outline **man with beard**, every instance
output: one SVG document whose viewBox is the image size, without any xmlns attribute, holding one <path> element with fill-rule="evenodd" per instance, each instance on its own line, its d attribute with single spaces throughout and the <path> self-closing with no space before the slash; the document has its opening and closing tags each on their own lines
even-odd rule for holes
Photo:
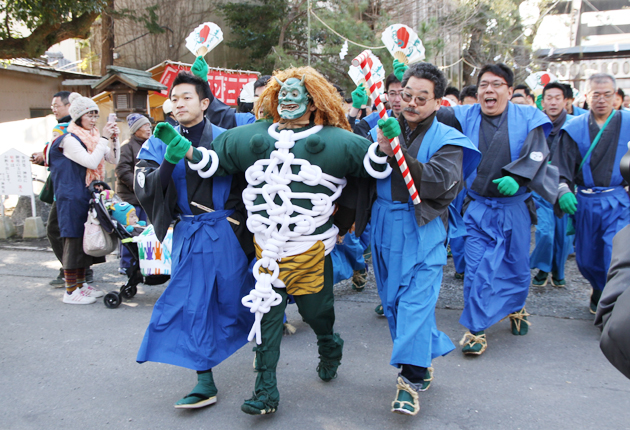
<svg viewBox="0 0 630 430">
<path fill-rule="evenodd" d="M 461 191 L 465 177 L 474 171 L 480 159 L 480 154 L 466 137 L 456 130 L 437 121 L 436 113 L 440 108 L 447 81 L 438 68 L 428 63 L 410 65 L 402 78 L 401 113 L 400 117 L 379 121 L 379 147 L 387 156 L 393 172 L 390 176 L 377 181 L 377 198 L 372 209 L 371 234 L 373 246 L 373 261 L 378 290 L 389 325 L 393 348 L 390 364 L 402 370 L 397 379 L 397 394 L 392 406 L 392 412 L 415 416 L 420 408 L 418 393 L 428 389 L 433 378 L 432 360 L 453 350 L 454 346 L 448 337 L 436 328 L 435 309 L 447 256 L 445 245 L 451 222 L 450 203 Z M 413 205 L 389 141 L 398 135 L 401 149 L 422 203 Z"/>
</svg>

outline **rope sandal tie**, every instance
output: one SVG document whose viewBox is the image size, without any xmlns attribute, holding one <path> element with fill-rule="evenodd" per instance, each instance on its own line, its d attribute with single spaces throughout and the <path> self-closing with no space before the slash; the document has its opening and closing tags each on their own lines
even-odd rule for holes
<svg viewBox="0 0 630 430">
<path fill-rule="evenodd" d="M 392 412 L 410 415 L 415 415 L 420 411 L 419 402 L 419 398 L 417 390 L 415 389 L 400 376 L 397 379 L 397 388 L 396 399 L 392 403 Z M 411 397 L 412 401 L 405 400 L 401 400 L 400 397 L 401 392 L 407 392 Z M 405 406 L 406 406 L 412 409 L 406 409 Z"/>
<path fill-rule="evenodd" d="M 477 355 L 481 355 L 485 351 L 487 347 L 487 341 L 485 333 L 478 335 L 472 334 L 469 330 L 458 343 L 462 346 L 466 345 L 472 348 L 477 344 L 481 345 L 481 349 L 477 352 L 472 351 L 468 353 Z"/>
<path fill-rule="evenodd" d="M 532 315 L 526 312 L 525 308 L 521 309 L 521 310 L 508 315 L 508 316 L 510 320 L 515 326 L 516 329 L 519 333 L 521 330 L 521 323 L 523 322 L 527 324 L 529 326 L 531 326 L 531 322 L 529 322 L 526 318 Z"/>
</svg>

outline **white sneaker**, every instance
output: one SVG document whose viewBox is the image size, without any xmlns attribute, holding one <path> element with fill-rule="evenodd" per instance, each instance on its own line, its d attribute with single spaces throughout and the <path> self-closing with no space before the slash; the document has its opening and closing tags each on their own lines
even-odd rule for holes
<svg viewBox="0 0 630 430">
<path fill-rule="evenodd" d="M 96 302 L 95 298 L 87 296 L 80 288 L 76 288 L 71 294 L 64 293 L 63 303 L 70 304 L 91 304 Z"/>
<path fill-rule="evenodd" d="M 104 296 L 103 292 L 99 290 L 94 288 L 88 284 L 87 283 L 83 283 L 83 287 L 79 288 L 83 293 L 85 296 L 93 298 L 99 298 Z"/>
</svg>

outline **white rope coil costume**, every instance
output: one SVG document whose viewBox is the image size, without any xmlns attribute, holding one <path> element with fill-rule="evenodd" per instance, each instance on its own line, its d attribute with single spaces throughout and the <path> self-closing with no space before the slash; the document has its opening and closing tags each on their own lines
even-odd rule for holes
<svg viewBox="0 0 630 430">
<path fill-rule="evenodd" d="M 255 322 L 248 336 L 250 342 L 255 336 L 257 344 L 261 344 L 261 319 L 272 307 L 281 303 L 282 299 L 272 288 L 285 288 L 284 283 L 278 278 L 280 270 L 279 263 L 283 258 L 301 254 L 307 251 L 320 240 L 324 243 L 326 256 L 334 249 L 339 229 L 334 225 L 321 234 L 313 235 L 316 229 L 327 223 L 335 210 L 334 202 L 340 195 L 347 182 L 345 178 L 337 178 L 322 172 L 321 168 L 303 159 L 296 158 L 290 151 L 298 141 L 318 132 L 324 127 L 320 125 L 297 133 L 291 130 L 277 131 L 279 123 L 269 126 L 268 134 L 276 140 L 275 149 L 268 159 L 257 160 L 244 174 L 249 185 L 243 192 L 243 201 L 248 212 L 247 227 L 254 235 L 257 243 L 262 250 L 261 258 L 254 264 L 253 273 L 256 281 L 255 288 L 242 299 L 242 304 L 255 314 Z M 202 162 L 188 165 L 203 177 L 208 177 L 215 173 L 219 165 L 218 157 L 214 151 L 197 148 L 204 151 Z M 386 163 L 386 157 L 377 157 L 372 146 L 364 158 L 364 166 L 371 175 L 378 178 L 386 177 L 392 170 L 388 164 L 386 172 L 377 172 L 370 165 L 370 160 L 382 164 Z M 290 189 L 291 182 L 302 182 L 309 186 L 324 186 L 333 193 L 329 196 L 323 193 L 295 192 Z M 310 200 L 313 208 L 309 209 L 294 204 L 293 200 Z M 254 204 L 259 195 L 264 199 L 264 203 Z M 201 171 L 212 159 L 209 171 Z M 261 268 L 269 270 L 272 274 L 260 272 Z M 300 170 L 294 174 L 292 169 L 296 165 Z M 278 198 L 282 203 L 275 203 Z"/>
</svg>

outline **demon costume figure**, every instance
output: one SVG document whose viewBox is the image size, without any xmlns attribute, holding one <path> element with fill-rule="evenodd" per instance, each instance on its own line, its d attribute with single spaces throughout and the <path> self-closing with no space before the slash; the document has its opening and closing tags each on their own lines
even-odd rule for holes
<svg viewBox="0 0 630 430">
<path fill-rule="evenodd" d="M 317 370 L 320 378 L 325 381 L 335 378 L 342 355 L 343 340 L 333 330 L 334 318 L 333 273 L 330 255 L 340 230 L 333 222 L 340 224 L 344 234 L 355 217 L 342 215 L 350 209 L 340 206 L 334 217 L 335 204 L 346 182 L 345 176 L 367 177 L 366 169 L 375 176 L 388 175 L 391 170 L 375 152 L 376 143 L 368 153 L 370 142 L 351 133 L 337 91 L 314 69 L 307 67 L 278 72 L 268 85 L 255 107 L 255 112 L 261 109 L 275 122 L 261 121 L 227 131 L 213 141 L 213 150 L 192 147 L 186 155 L 189 166 L 202 176 L 238 174 L 243 171 L 249 185 L 242 195 L 248 212 L 247 227 L 254 233 L 257 261 L 253 268 L 256 286 L 242 301 L 256 316 L 249 338 L 257 341 L 255 366 L 258 373 L 253 396 L 242 405 L 243 412 L 256 415 L 274 413 L 280 403 L 275 374 L 283 331 L 283 315 L 288 294 L 293 295 L 301 316 L 316 332 L 320 358 Z"/>
</svg>

